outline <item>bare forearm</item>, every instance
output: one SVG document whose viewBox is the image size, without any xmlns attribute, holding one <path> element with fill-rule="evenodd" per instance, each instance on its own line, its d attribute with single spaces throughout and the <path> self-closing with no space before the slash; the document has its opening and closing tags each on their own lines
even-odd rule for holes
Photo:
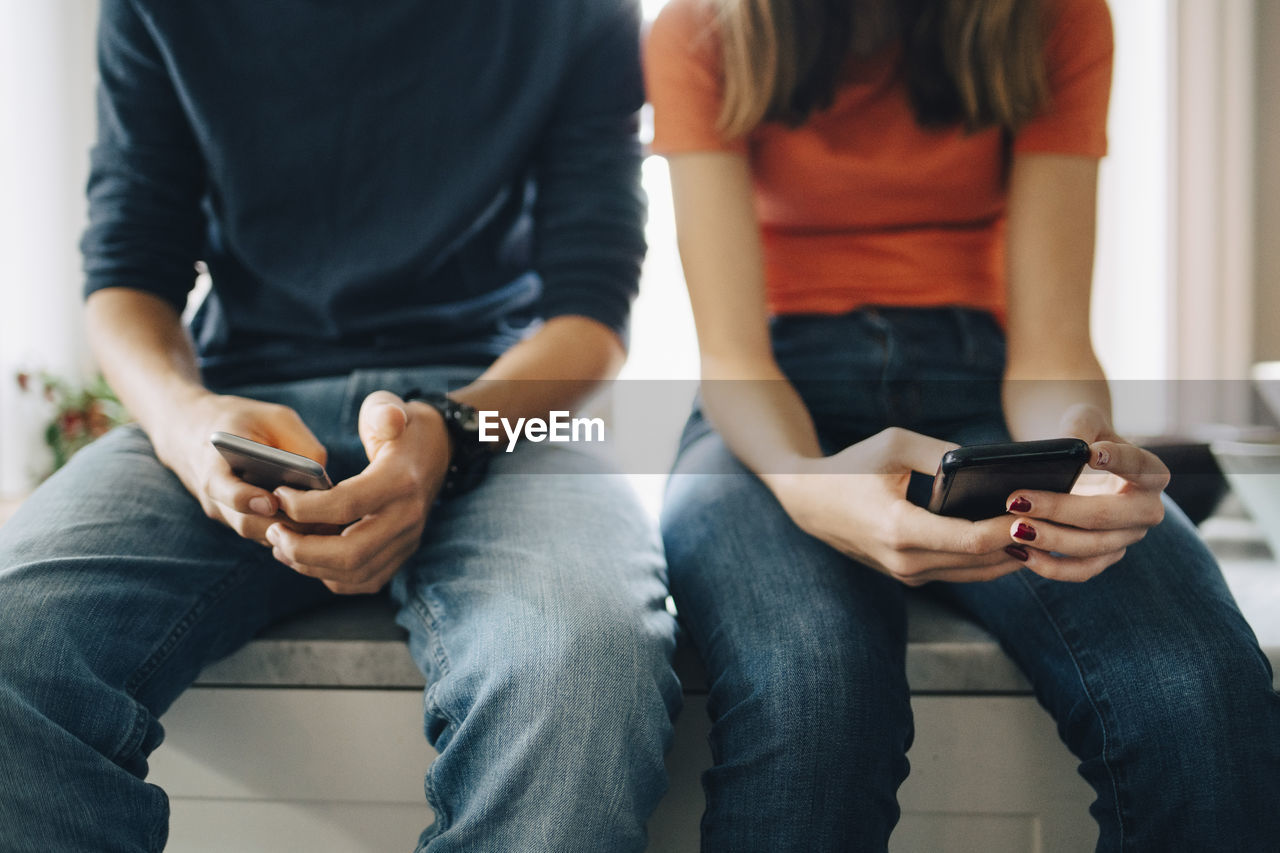
<svg viewBox="0 0 1280 853">
<path fill-rule="evenodd" d="M 763 256 L 753 204 L 750 167 L 744 155 L 724 153 L 696 152 L 673 157 L 670 163 L 681 256 L 697 328 L 702 361 L 702 395 L 705 413 L 737 457 L 757 474 L 777 494 L 786 473 L 795 471 L 805 460 L 821 457 L 819 442 L 807 408 L 774 360 L 768 331 Z"/>
<path fill-rule="evenodd" d="M 1039 369 L 1033 366 L 1012 367 L 1006 374 L 1002 388 L 1004 411 L 1011 434 L 1016 440 L 1030 440 L 1059 437 L 1063 415 L 1072 406 L 1082 404 L 1094 406 L 1110 418 L 1111 406 L 1108 386 L 1102 369 L 1090 351 L 1069 363 L 1059 363 Z"/>
<path fill-rule="evenodd" d="M 738 360 L 710 358 L 703 359 L 703 379 L 701 393 L 706 414 L 735 455 L 750 468 L 776 493 L 787 474 L 792 473 L 807 459 L 819 458 L 822 454 L 815 429 L 808 410 L 790 382 L 771 360 L 749 365 Z"/>
<path fill-rule="evenodd" d="M 452 394 L 454 398 L 481 410 L 497 411 L 506 419 L 544 417 L 552 410 L 574 410 L 603 383 L 615 377 L 625 358 L 625 349 L 616 334 L 599 322 L 584 317 L 563 316 L 551 319 L 529 338 L 504 353 L 476 381 Z"/>
<path fill-rule="evenodd" d="M 110 288 L 92 293 L 86 305 L 87 330 L 93 352 L 107 379 L 126 407 L 154 439 L 167 418 L 185 402 L 194 401 L 208 394 L 201 382 L 190 340 L 182 327 L 179 315 L 168 303 L 148 293 L 122 288 Z"/>
<path fill-rule="evenodd" d="M 1058 437 L 1064 412 L 1078 404 L 1090 405 L 1110 417 L 1110 400 L 1104 374 L 1092 348 L 1090 314 L 1096 220 L 1097 162 L 1091 158 L 1034 154 L 1016 156 L 1011 172 L 1007 234 L 1008 304 L 1008 364 L 1003 391 L 1006 418 L 1013 437 L 1024 440 Z"/>
</svg>

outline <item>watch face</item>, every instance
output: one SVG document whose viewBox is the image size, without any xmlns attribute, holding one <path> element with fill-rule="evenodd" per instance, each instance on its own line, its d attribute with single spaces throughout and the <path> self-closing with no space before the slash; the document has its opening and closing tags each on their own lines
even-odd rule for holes
<svg viewBox="0 0 1280 853">
<path fill-rule="evenodd" d="M 479 420 L 477 410 L 470 406 L 459 404 L 457 412 L 457 424 L 464 430 L 471 433 L 478 433 L 479 429 Z"/>
</svg>

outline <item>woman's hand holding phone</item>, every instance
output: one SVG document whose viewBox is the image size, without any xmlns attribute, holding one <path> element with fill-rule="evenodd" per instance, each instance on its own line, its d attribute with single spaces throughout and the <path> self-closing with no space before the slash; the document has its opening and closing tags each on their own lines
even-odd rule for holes
<svg viewBox="0 0 1280 853">
<path fill-rule="evenodd" d="M 226 432 L 313 459 L 323 465 L 327 457 L 327 451 L 292 408 L 239 397 L 206 393 L 175 406 L 163 425 L 150 436 L 160 460 L 176 474 L 188 490 L 198 501 L 207 516 L 228 526 L 241 536 L 269 547 L 265 532 L 275 521 L 280 502 L 271 491 L 249 484 L 234 474 L 230 466 L 208 440 L 213 432 Z"/>
<path fill-rule="evenodd" d="M 1164 511 L 1161 495 L 1169 480 L 1169 470 L 1155 455 L 1129 443 L 1116 434 L 1107 415 L 1095 406 L 1083 405 L 1070 408 L 1061 420 L 1062 435 L 1081 439 L 1091 446 L 1089 466 L 1069 494 L 1023 490 L 1008 496 L 1007 509 L 1017 517 L 1010 524 L 1005 516 L 1007 537 L 1028 553 L 1027 568 L 1047 578 L 1068 581 L 1086 581 L 1120 560 L 1129 546 L 1142 539 L 1150 528 L 1163 521 Z"/>
<path fill-rule="evenodd" d="M 832 456 L 813 460 L 797 473 L 770 478 L 776 495 L 793 520 L 804 530 L 852 558 L 907 585 L 916 587 L 931 581 L 973 582 L 990 580 L 1021 569 L 1023 564 L 1004 549 L 1010 544 L 1007 515 L 976 522 L 936 515 L 910 502 L 905 495 L 912 470 L 933 475 L 943 454 L 958 446 L 897 427 L 883 431 Z"/>
</svg>

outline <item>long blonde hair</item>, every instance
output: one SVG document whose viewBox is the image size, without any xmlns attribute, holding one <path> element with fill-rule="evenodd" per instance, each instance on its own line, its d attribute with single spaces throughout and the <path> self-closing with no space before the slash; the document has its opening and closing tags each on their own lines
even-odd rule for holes
<svg viewBox="0 0 1280 853">
<path fill-rule="evenodd" d="M 728 137 L 741 137 L 765 121 L 778 121 L 794 126 L 832 103 L 842 70 L 872 2 L 886 3 L 904 47 L 903 68 L 917 121 L 926 127 L 960 123 L 971 131 L 996 125 L 1013 133 L 1045 107 L 1049 93 L 1044 58 L 1045 31 L 1040 0 L 707 0 L 716 8 L 724 71 L 724 96 L 718 126 Z"/>
</svg>

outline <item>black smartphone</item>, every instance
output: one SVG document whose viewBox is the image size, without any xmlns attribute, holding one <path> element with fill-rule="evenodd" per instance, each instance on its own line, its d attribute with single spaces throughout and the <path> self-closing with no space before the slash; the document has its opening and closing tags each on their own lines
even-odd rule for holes
<svg viewBox="0 0 1280 853">
<path fill-rule="evenodd" d="M 332 487 L 332 482 L 321 464 L 309 458 L 228 433 L 219 431 L 212 434 L 210 440 L 213 445 L 227 461 L 236 475 L 248 483 L 270 490 L 282 485 L 300 489 L 328 489 Z"/>
<path fill-rule="evenodd" d="M 1091 454 L 1088 443 L 1078 439 L 1052 439 L 1050 440 L 961 447 L 944 455 L 934 480 L 928 509 L 937 514 L 977 521 L 1006 514 L 1006 499 L 1016 490 L 1070 492 Z"/>
</svg>

